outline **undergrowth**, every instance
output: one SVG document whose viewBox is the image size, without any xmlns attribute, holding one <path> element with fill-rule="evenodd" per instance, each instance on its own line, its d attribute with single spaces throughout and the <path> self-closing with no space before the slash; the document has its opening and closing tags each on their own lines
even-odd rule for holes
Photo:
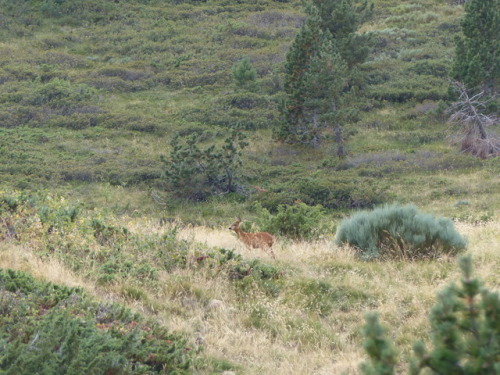
<svg viewBox="0 0 500 375">
<path fill-rule="evenodd" d="M 81 289 L 64 287 L 36 280 L 27 274 L 10 270 L 0 270 L 0 309 L 2 313 L 0 319 L 0 368 L 4 374 L 88 374 L 92 373 L 149 374 L 189 374 L 192 360 L 196 356 L 183 337 L 171 334 L 152 320 L 148 320 L 117 304 L 109 304 L 96 302 L 86 295 Z"/>
</svg>

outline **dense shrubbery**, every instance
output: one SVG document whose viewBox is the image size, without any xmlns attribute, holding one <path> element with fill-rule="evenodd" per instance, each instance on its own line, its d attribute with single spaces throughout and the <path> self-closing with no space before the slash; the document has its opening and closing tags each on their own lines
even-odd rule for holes
<svg viewBox="0 0 500 375">
<path fill-rule="evenodd" d="M 415 356 L 409 360 L 409 374 L 413 375 L 426 374 L 455 374 L 459 375 L 472 374 L 492 375 L 500 373 L 500 326 L 499 322 L 500 298 L 498 292 L 493 292 L 483 287 L 481 281 L 472 277 L 472 262 L 470 257 L 460 258 L 460 267 L 462 271 L 462 280 L 460 286 L 453 284 L 448 287 L 438 295 L 438 302 L 431 311 L 430 316 L 433 347 L 429 352 L 422 342 L 416 342 L 414 346 Z M 394 375 L 397 362 L 396 354 L 392 344 L 386 337 L 384 329 L 379 325 L 377 314 L 367 315 L 367 323 L 364 328 L 365 342 L 364 346 L 370 358 L 370 362 L 365 362 L 361 368 L 363 373 L 367 375 Z"/>
<path fill-rule="evenodd" d="M 232 129 L 236 127 L 247 130 L 253 130 L 271 128 L 276 121 L 275 104 L 270 96 L 248 91 L 239 92 L 228 94 L 220 98 L 211 98 L 207 100 L 208 107 L 204 108 L 191 108 L 184 110 L 182 114 L 184 118 L 192 122 L 199 122 L 213 127 L 216 126 L 228 129 Z"/>
<path fill-rule="evenodd" d="M 346 243 L 355 247 L 359 250 L 361 258 L 370 259 L 426 259 L 437 258 L 445 254 L 455 255 L 466 247 L 466 242 L 462 236 L 455 231 L 451 219 L 437 218 L 432 215 L 419 212 L 415 206 L 402 206 L 394 205 L 375 209 L 370 212 L 361 212 L 354 214 L 351 218 L 343 220 L 337 231 L 336 242 L 340 245 Z"/>
<path fill-rule="evenodd" d="M 108 374 L 114 373 L 129 374 L 189 374 L 190 361 L 193 356 L 182 337 L 169 334 L 156 323 L 148 321 L 119 305 L 101 304 L 91 300 L 79 289 L 63 287 L 52 284 L 38 282 L 28 275 L 20 272 L 0 270 L 0 352 L 0 372 L 7 374 L 61 374 L 82 375 L 91 373 Z"/>
</svg>

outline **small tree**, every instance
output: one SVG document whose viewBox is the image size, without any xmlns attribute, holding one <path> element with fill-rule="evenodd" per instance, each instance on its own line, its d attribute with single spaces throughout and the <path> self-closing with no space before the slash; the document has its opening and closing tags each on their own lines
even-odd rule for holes
<svg viewBox="0 0 500 375">
<path fill-rule="evenodd" d="M 307 18 L 296 37 L 286 56 L 285 96 L 280 108 L 281 116 L 281 123 L 276 135 L 277 139 L 289 143 L 318 147 L 325 130 L 339 127 L 353 119 L 353 111 L 349 109 L 347 95 L 351 88 L 351 79 L 355 66 L 365 59 L 368 51 L 367 40 L 364 36 L 356 34 L 357 29 L 368 13 L 366 4 L 357 7 L 354 0 L 324 2 L 315 0 L 306 5 Z M 342 155 L 345 151 L 342 145 L 336 153 Z"/>
<path fill-rule="evenodd" d="M 184 138 L 178 135 L 174 136 L 171 142 L 171 151 L 169 159 L 162 157 L 162 161 L 167 165 L 164 173 L 164 177 L 167 183 L 167 188 L 179 197 L 195 200 L 204 200 L 212 195 L 233 192 L 238 190 L 238 172 L 242 165 L 242 151 L 248 144 L 245 140 L 246 136 L 241 131 L 233 130 L 220 146 L 212 145 L 204 149 L 201 147 L 202 141 L 201 136 L 197 134 L 192 134 Z"/>
<path fill-rule="evenodd" d="M 237 87 L 247 89 L 251 91 L 255 90 L 257 87 L 256 81 L 257 73 L 255 69 L 251 64 L 249 57 L 245 57 L 237 63 L 233 65 L 232 74 L 233 80 Z"/>
</svg>

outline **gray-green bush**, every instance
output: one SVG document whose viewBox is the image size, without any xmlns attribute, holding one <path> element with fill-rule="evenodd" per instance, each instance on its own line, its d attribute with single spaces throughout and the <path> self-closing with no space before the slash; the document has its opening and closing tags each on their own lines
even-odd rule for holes
<svg viewBox="0 0 500 375">
<path fill-rule="evenodd" d="M 342 221 L 337 231 L 336 242 L 339 245 L 347 243 L 359 249 L 360 257 L 367 259 L 433 259 L 445 254 L 454 255 L 466 248 L 466 241 L 454 228 L 453 222 L 447 218 L 436 217 L 430 214 L 420 212 L 415 206 L 386 205 L 369 212 L 365 211 L 360 212 L 347 219 Z"/>
</svg>

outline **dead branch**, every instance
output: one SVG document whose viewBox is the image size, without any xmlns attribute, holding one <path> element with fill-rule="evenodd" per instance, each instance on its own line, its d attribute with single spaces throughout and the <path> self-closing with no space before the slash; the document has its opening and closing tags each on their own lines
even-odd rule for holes
<svg viewBox="0 0 500 375">
<path fill-rule="evenodd" d="M 459 94 L 459 99 L 451 105 L 448 111 L 450 115 L 449 122 L 458 128 L 458 133 L 454 137 L 454 142 L 460 144 L 461 152 L 466 152 L 478 157 L 483 158 L 495 157 L 500 155 L 500 138 L 486 129 L 499 123 L 498 117 L 493 114 L 485 114 L 487 108 L 487 104 L 495 98 L 493 97 L 486 98 L 484 90 L 474 95 L 470 96 L 464 84 L 459 82 L 454 82 L 453 85 Z"/>
</svg>

